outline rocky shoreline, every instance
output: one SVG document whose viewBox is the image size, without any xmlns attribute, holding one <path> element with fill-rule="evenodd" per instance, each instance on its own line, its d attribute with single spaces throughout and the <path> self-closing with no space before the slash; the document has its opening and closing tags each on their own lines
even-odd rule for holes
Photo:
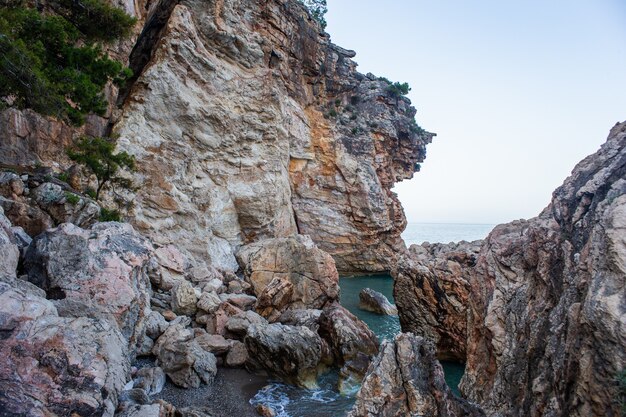
<svg viewBox="0 0 626 417">
<path fill-rule="evenodd" d="M 624 399 L 617 382 L 626 364 L 626 122 L 615 125 L 602 149 L 580 162 L 539 217 L 497 226 L 485 241 L 413 246 L 407 250 L 400 236 L 407 222 L 392 185 L 415 174 L 434 135 L 417 126 L 413 106 L 387 79 L 357 73 L 354 52 L 336 46 L 304 6 L 296 0 L 139 2 L 123 6 L 137 20 L 130 39 L 107 46 L 109 52 L 137 71 L 123 92 L 107 85 L 108 110 L 103 117 L 91 115 L 80 129 L 34 112 L 10 107 L 0 113 L 0 241 L 0 416 L 196 417 L 251 414 L 247 397 L 267 381 L 257 373 L 303 388 L 315 388 L 321 375 L 331 370 L 338 374 L 337 391 L 348 393 L 361 386 L 351 416 L 613 416 L 619 415 Z M 89 190 L 96 181 L 68 159 L 67 147 L 82 136 L 117 136 L 116 150 L 133 156 L 137 169 L 123 173 L 120 182 L 134 186 L 106 189 L 98 201 Z M 382 344 L 368 325 L 340 304 L 339 274 L 366 274 L 392 271 L 396 306 L 379 293 L 363 291 L 362 308 L 379 313 L 398 314 L 404 333 Z M 439 358 L 467 362 L 460 399 L 446 386 Z M 106 207 L 118 207 L 125 222 L 106 221 Z M 271 416 L 274 410 L 262 406 L 256 411 Z"/>
</svg>

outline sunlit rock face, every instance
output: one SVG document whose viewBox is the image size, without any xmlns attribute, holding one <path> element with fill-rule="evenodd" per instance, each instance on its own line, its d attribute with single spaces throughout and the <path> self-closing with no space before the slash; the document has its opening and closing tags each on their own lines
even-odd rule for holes
<svg viewBox="0 0 626 417">
<path fill-rule="evenodd" d="M 455 342 L 450 346 L 462 347 L 459 330 L 466 326 L 466 371 L 460 388 L 469 399 L 478 403 L 491 415 L 522 416 L 600 416 L 619 415 L 621 407 L 617 380 L 626 363 L 626 185 L 626 122 L 615 126 L 601 149 L 578 164 L 568 179 L 554 192 L 551 203 L 538 217 L 497 226 L 483 243 L 475 259 L 465 262 L 466 257 L 451 259 L 452 248 L 426 253 L 415 253 L 398 264 L 396 292 L 403 328 L 411 328 L 411 319 L 425 325 L 421 333 L 438 342 L 446 340 Z M 455 317 L 461 323 L 455 327 L 442 327 L 447 317 Z M 443 302 L 431 304 L 431 298 L 419 294 L 437 294 Z M 433 323 L 433 311 L 432 306 L 439 306 L 439 322 Z M 452 301 L 461 302 L 456 310 Z"/>
<path fill-rule="evenodd" d="M 397 197 L 390 190 L 395 182 L 411 177 L 425 154 L 425 145 L 433 137 L 414 126 L 414 109 L 405 97 L 393 98 L 387 91 L 387 82 L 355 72 L 354 53 L 334 46 L 297 1 L 182 1 L 172 9 L 159 35 L 139 43 L 149 60 L 126 97 L 121 117 L 113 131 L 119 135 L 119 148 L 137 156 L 139 171 L 135 178 L 140 190 L 128 198 L 135 204 L 130 214 L 134 225 L 159 243 L 176 243 L 197 258 L 210 261 L 216 267 L 227 270 L 237 269 L 234 254 L 240 246 L 263 239 L 287 237 L 297 233 L 310 235 L 315 243 L 334 257 L 340 272 L 388 271 L 398 251 L 405 249 L 400 236 L 406 221 Z"/>
</svg>

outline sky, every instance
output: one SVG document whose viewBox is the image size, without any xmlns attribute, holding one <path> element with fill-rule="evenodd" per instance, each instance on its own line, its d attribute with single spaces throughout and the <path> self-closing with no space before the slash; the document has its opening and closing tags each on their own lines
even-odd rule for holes
<svg viewBox="0 0 626 417">
<path fill-rule="evenodd" d="M 616 122 L 626 120 L 626 0 L 620 0 L 393 0 L 328 0 L 327 31 L 336 45 L 355 50 L 359 71 L 384 76 L 393 81 L 407 82 L 413 87 L 408 96 L 417 110 L 416 121 L 426 130 L 437 133 L 419 173 L 395 187 L 410 222 L 483 223 L 494 224 L 535 216 L 549 203 L 553 190 L 560 185 L 579 161 L 599 148 Z"/>
</svg>

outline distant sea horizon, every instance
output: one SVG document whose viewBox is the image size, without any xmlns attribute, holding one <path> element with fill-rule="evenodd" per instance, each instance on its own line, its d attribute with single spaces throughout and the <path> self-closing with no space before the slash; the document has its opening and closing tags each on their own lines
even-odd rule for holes
<svg viewBox="0 0 626 417">
<path fill-rule="evenodd" d="M 422 244 L 423 242 L 438 243 L 443 243 L 458 242 L 463 240 L 468 241 L 472 241 L 486 238 L 496 224 L 468 223 L 441 223 L 409 222 L 402 236 L 408 248 L 411 244 Z"/>
</svg>

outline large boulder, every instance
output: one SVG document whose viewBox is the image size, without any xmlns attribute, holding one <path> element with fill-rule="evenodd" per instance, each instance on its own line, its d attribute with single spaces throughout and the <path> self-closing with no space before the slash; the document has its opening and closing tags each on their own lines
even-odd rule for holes
<svg viewBox="0 0 626 417">
<path fill-rule="evenodd" d="M 61 316 L 77 317 L 113 318 L 131 347 L 141 342 L 145 315 L 149 313 L 150 282 L 147 273 L 147 268 L 152 252 L 152 246 L 149 241 L 139 236 L 130 225 L 118 223 L 98 223 L 88 230 L 67 223 L 39 235 L 29 247 L 25 256 L 24 266 L 30 282 L 45 290 L 49 299 L 53 300 Z"/>
<path fill-rule="evenodd" d="M 360 309 L 382 315 L 397 315 L 398 313 L 397 309 L 394 305 L 390 303 L 386 296 L 381 293 L 369 288 L 364 288 L 359 293 L 359 307 Z"/>
<path fill-rule="evenodd" d="M 157 340 L 153 349 L 153 353 L 157 358 L 157 364 L 177 386 L 185 388 L 197 388 L 203 383 L 208 384 L 212 382 L 217 372 L 216 357 L 211 353 L 203 349 L 195 339 L 194 331 L 187 327 L 190 323 L 190 319 L 186 317 L 178 317 Z"/>
<path fill-rule="evenodd" d="M 305 327 L 286 326 L 278 323 L 272 324 L 255 324 L 250 326 L 244 340 L 245 346 L 249 354 L 248 367 L 255 369 L 264 369 L 272 375 L 279 377 L 287 382 L 308 388 L 313 388 L 317 386 L 316 381 L 322 358 L 322 340 L 317 334 Z"/>
<path fill-rule="evenodd" d="M 126 341 L 115 325 L 105 320 L 90 318 L 71 318 L 59 317 L 52 302 L 24 290 L 11 288 L 8 284 L 0 283 L 0 334 L 2 338 L 0 345 L 0 409 L 3 415 L 39 416 L 44 415 L 68 415 L 72 414 L 113 416 L 117 403 L 118 396 L 125 384 L 127 375 L 130 371 L 129 354 Z"/>
<path fill-rule="evenodd" d="M 267 239 L 244 246 L 238 253 L 238 259 L 248 281 L 252 284 L 252 288 L 258 299 L 257 312 L 272 321 L 276 321 L 280 317 L 281 313 L 289 309 L 318 309 L 333 301 L 337 300 L 339 296 L 338 275 L 333 259 L 326 253 L 317 248 L 308 236 L 298 235 L 284 238 Z"/>
<path fill-rule="evenodd" d="M 318 332 L 323 339 L 328 342 L 335 364 L 341 367 L 340 374 L 340 391 L 347 392 L 352 390 L 362 379 L 372 358 L 378 353 L 379 345 L 378 339 L 365 323 L 359 319 L 342 306 L 336 303 L 323 309 L 319 321 L 319 327 Z"/>
<path fill-rule="evenodd" d="M 349 417 L 394 417 L 417 416 L 440 417 L 483 417 L 484 413 L 480 409 L 464 400 L 455 396 L 445 382 L 443 368 L 436 358 L 434 346 L 424 338 L 408 333 L 401 333 L 392 341 L 384 341 L 380 354 L 373 360 L 364 379 Z"/>
<path fill-rule="evenodd" d="M 399 314 L 402 331 L 417 334 L 435 342 L 439 358 L 444 359 L 464 361 L 466 356 L 467 320 L 469 301 L 471 291 L 469 273 L 476 263 L 482 241 L 442 244 L 432 244 L 412 245 L 407 253 L 401 254 L 392 272 L 394 279 L 394 295 Z"/>
</svg>

